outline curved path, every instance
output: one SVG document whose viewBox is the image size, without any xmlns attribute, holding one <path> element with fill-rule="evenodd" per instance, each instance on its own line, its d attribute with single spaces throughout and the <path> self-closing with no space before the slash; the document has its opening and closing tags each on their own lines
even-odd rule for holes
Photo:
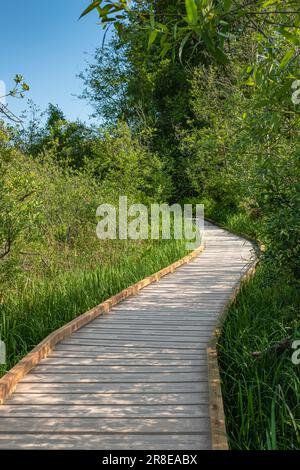
<svg viewBox="0 0 300 470">
<path fill-rule="evenodd" d="M 53 352 L 20 381 L 14 394 L 0 409 L 0 448 L 55 449 L 176 449 L 210 449 L 211 445 L 206 348 L 219 316 L 233 291 L 255 255 L 251 243 L 213 225 L 206 223 L 205 240 L 205 251 L 194 260 L 114 307 L 107 316 L 98 318 L 75 333 L 68 339 L 58 344 Z"/>
</svg>

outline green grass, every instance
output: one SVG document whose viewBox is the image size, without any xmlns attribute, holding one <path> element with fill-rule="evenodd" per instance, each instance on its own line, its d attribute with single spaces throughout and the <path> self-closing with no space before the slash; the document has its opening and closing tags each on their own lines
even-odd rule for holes
<svg viewBox="0 0 300 470">
<path fill-rule="evenodd" d="M 236 301 L 229 310 L 219 345 L 219 354 L 227 428 L 229 435 L 231 449 L 300 449 L 300 366 L 293 365 L 291 358 L 293 351 L 290 346 L 278 351 L 269 347 L 286 338 L 300 339 L 299 320 L 300 292 L 296 285 L 289 284 L 281 274 L 274 272 L 268 264 L 262 264 L 253 280 L 244 284 Z M 251 354 L 257 351 L 263 352 L 258 358 Z"/>
<path fill-rule="evenodd" d="M 244 283 L 236 300 L 229 309 L 223 328 L 219 344 L 219 360 L 227 430 L 231 449 L 255 450 L 274 449 L 300 449 L 300 365 L 294 365 L 291 360 L 293 350 L 289 346 L 279 351 L 271 346 L 286 338 L 300 339 L 300 297 L 299 282 L 291 278 L 284 268 L 279 269 L 275 260 L 262 259 L 254 278 Z M 236 233 L 259 239 L 261 222 L 244 213 L 232 214 L 221 210 L 208 215 Z M 251 354 L 258 351 L 263 353 L 258 356 Z"/>
<path fill-rule="evenodd" d="M 165 267 L 187 254 L 185 241 L 148 241 L 141 245 L 135 244 L 135 249 L 131 255 L 125 250 L 124 255 L 115 260 L 91 270 L 85 270 L 79 269 L 74 272 L 65 272 L 51 279 L 47 278 L 34 277 L 21 287 L 6 295 L 4 303 L 0 304 L 0 337 L 6 343 L 7 351 L 7 366 L 0 366 L 0 375 L 2 375 L 44 338 L 50 333 L 101 302 L 141 279 Z"/>
</svg>

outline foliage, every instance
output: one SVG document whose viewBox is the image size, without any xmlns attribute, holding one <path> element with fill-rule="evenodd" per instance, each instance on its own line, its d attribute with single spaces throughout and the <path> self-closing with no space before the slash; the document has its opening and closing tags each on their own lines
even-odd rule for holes
<svg viewBox="0 0 300 470">
<path fill-rule="evenodd" d="M 20 98 L 24 98 L 24 96 L 25 92 L 29 91 L 30 87 L 29 86 L 25 81 L 23 76 L 19 74 L 17 74 L 14 78 L 14 85 L 12 89 L 6 94 L 5 97 L 11 96 L 12 97 Z M 4 96 L 0 96 L 0 98 L 4 98 Z"/>
<path fill-rule="evenodd" d="M 203 63 L 209 64 L 212 60 L 224 65 L 230 61 L 231 51 L 231 42 L 239 38 L 248 27 L 261 34 L 272 44 L 271 40 L 264 31 L 265 23 L 272 25 L 274 29 L 282 34 L 294 44 L 299 44 L 299 38 L 297 33 L 291 32 L 288 28 L 298 28 L 300 20 L 299 13 L 293 0 L 255 0 L 251 1 L 241 0 L 175 0 L 172 4 L 162 1 L 153 2 L 141 0 L 132 3 L 126 0 L 116 1 L 94 0 L 79 17 L 81 18 L 92 11 L 97 10 L 101 23 L 105 29 L 113 24 L 120 37 L 123 35 L 125 22 L 130 21 L 137 25 L 142 24 L 141 28 L 147 32 L 149 49 L 156 40 L 160 39 L 160 57 L 170 56 L 174 59 L 177 53 L 181 62 L 184 48 L 188 49 L 187 56 L 188 60 L 195 57 Z M 287 50 L 285 58 L 281 62 L 282 68 L 293 57 L 293 53 Z"/>
<path fill-rule="evenodd" d="M 232 449 L 271 450 L 299 449 L 300 444 L 299 423 L 300 416 L 299 409 L 300 378 L 299 367 L 294 365 L 291 360 L 293 351 L 290 346 L 277 351 L 271 346 L 287 338 L 292 341 L 299 338 L 299 322 L 297 318 L 300 305 L 299 288 L 294 284 L 287 282 L 285 275 L 268 263 L 260 267 L 255 278 L 244 286 L 236 302 L 230 308 L 219 346 L 219 350 L 227 428 L 229 432 L 230 445 Z M 253 355 L 258 351 L 261 355 Z"/>
</svg>

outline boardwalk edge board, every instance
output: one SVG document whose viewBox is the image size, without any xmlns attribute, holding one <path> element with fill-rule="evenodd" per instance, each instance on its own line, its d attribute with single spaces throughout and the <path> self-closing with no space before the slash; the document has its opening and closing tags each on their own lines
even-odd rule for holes
<svg viewBox="0 0 300 470">
<path fill-rule="evenodd" d="M 197 257 L 204 249 L 204 245 L 201 245 L 184 257 L 159 271 L 147 277 L 108 299 L 97 306 L 77 317 L 73 320 L 52 333 L 40 343 L 0 379 L 0 405 L 3 405 L 6 399 L 12 395 L 19 381 L 23 379 L 41 360 L 47 357 L 53 350 L 56 344 L 68 338 L 75 332 L 98 317 L 106 314 L 116 305 L 127 298 L 136 294 L 142 289 L 150 284 L 157 282 L 160 279 L 183 265 L 188 263 Z"/>
</svg>

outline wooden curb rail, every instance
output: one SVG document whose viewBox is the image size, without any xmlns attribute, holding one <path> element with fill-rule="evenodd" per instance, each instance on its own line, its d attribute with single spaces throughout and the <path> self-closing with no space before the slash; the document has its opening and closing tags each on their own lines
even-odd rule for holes
<svg viewBox="0 0 300 470">
<path fill-rule="evenodd" d="M 0 380 L 0 405 L 4 404 L 5 400 L 13 393 L 19 381 L 23 379 L 41 360 L 47 357 L 54 348 L 56 344 L 69 337 L 76 331 L 92 321 L 96 318 L 109 312 L 111 308 L 125 299 L 135 294 L 148 285 L 157 281 L 168 274 L 173 272 L 182 265 L 186 264 L 198 256 L 203 250 L 205 246 L 201 245 L 183 258 L 173 263 L 167 267 L 149 276 L 108 299 L 92 309 L 81 315 L 52 333 L 41 342 L 7 373 Z"/>
</svg>

